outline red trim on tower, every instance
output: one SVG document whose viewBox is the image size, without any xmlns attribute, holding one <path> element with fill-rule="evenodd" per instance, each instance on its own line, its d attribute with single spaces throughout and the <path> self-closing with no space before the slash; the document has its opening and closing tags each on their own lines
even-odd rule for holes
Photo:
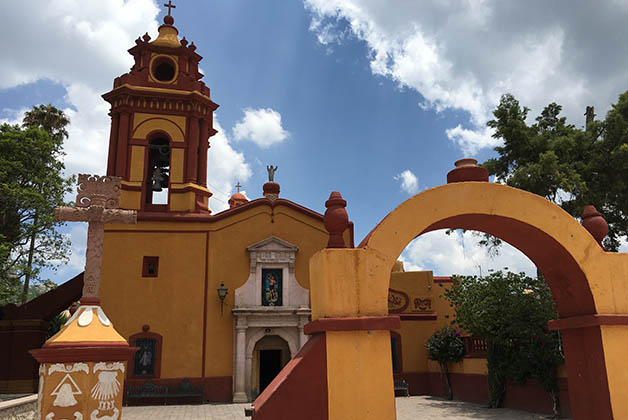
<svg viewBox="0 0 628 420">
<path fill-rule="evenodd" d="M 208 284 L 209 280 L 208 275 L 209 253 L 209 232 L 205 232 L 205 268 L 204 289 L 203 312 L 203 319 L 202 323 L 203 327 L 202 344 L 202 368 L 201 377 L 205 377 L 206 346 L 207 324 L 207 314 L 208 310 L 207 306 L 208 288 Z"/>
<path fill-rule="evenodd" d="M 111 176 L 115 175 L 116 171 L 116 157 L 118 141 L 119 114 L 116 112 L 111 112 L 111 124 L 109 146 L 108 158 L 107 169 L 107 175 Z"/>
<path fill-rule="evenodd" d="M 128 146 L 128 142 L 130 115 L 128 112 L 121 112 L 119 116 L 119 121 L 117 141 L 116 166 L 116 175 L 122 177 L 124 179 L 128 179 L 126 173 Z"/>
</svg>

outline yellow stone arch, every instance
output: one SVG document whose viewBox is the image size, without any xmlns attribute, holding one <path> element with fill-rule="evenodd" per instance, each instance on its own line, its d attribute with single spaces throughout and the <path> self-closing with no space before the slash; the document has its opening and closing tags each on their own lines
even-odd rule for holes
<svg viewBox="0 0 628 420">
<path fill-rule="evenodd" d="M 554 328 L 561 329 L 565 348 L 571 405 L 574 419 L 599 419 L 628 418 L 628 405 L 625 394 L 628 384 L 628 374 L 624 368 L 625 354 L 628 344 L 628 255 L 605 252 L 590 234 L 572 217 L 557 206 L 539 196 L 503 185 L 484 182 L 460 182 L 433 188 L 408 199 L 382 220 L 356 249 L 324 249 L 313 257 L 310 264 L 312 314 L 314 320 L 323 318 L 380 317 L 387 315 L 387 301 L 390 272 L 397 258 L 411 240 L 423 233 L 442 228 L 460 228 L 477 230 L 493 234 L 521 250 L 538 266 L 549 284 L 562 318 L 552 324 Z M 385 347 L 379 340 L 389 340 L 370 331 L 326 331 L 327 347 L 328 419 L 394 419 L 394 397 L 391 389 L 390 354 L 383 355 L 376 350 Z M 361 400 L 369 402 L 350 412 L 341 400 L 355 394 L 355 388 L 368 395 L 361 395 Z M 348 368 L 356 360 L 361 361 L 359 370 Z M 365 381 L 369 377 L 379 377 L 379 381 Z"/>
</svg>

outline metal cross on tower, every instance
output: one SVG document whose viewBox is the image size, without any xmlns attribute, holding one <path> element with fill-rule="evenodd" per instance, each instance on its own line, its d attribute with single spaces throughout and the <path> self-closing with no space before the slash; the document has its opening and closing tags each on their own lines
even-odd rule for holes
<svg viewBox="0 0 628 420">
<path fill-rule="evenodd" d="M 240 188 L 242 188 L 242 186 L 239 182 L 238 180 L 238 182 L 235 186 L 236 189 L 237 187 L 237 191 L 238 193 L 240 192 Z"/>
<path fill-rule="evenodd" d="M 168 7 L 168 16 L 172 15 L 171 14 L 171 10 L 172 8 L 176 8 L 176 6 L 172 4 L 171 0 L 169 0 L 169 2 L 163 6 Z"/>
<path fill-rule="evenodd" d="M 118 209 L 121 184 L 121 177 L 116 177 L 79 174 L 78 181 L 78 192 L 76 200 L 76 207 L 56 207 L 55 212 L 56 219 L 60 221 L 88 221 L 88 234 L 85 271 L 84 275 L 83 298 L 98 300 L 98 295 L 100 283 L 104 234 L 104 223 L 113 223 L 135 224 L 137 220 L 137 211 Z"/>
</svg>

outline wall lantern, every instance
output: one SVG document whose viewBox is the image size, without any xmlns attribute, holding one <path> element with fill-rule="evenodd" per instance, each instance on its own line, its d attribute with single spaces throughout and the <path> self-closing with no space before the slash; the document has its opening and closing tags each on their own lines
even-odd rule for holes
<svg viewBox="0 0 628 420">
<path fill-rule="evenodd" d="M 220 287 L 217 290 L 218 296 L 221 302 L 221 315 L 222 317 L 223 313 L 224 300 L 228 293 L 228 288 L 224 286 L 224 283 L 221 283 Z"/>
</svg>

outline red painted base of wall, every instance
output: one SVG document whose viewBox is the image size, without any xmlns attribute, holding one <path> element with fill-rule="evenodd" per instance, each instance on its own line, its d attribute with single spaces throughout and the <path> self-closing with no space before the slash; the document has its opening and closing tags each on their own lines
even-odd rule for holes
<svg viewBox="0 0 628 420">
<path fill-rule="evenodd" d="M 519 385 L 515 383 L 508 383 L 503 403 L 504 407 L 539 413 L 552 414 L 552 402 L 548 393 L 533 379 L 524 385 Z M 454 399 L 485 405 L 488 401 L 488 378 L 484 375 L 451 373 L 451 377 Z M 442 387 L 442 379 L 440 373 L 412 372 L 405 372 L 400 375 L 408 382 L 410 395 L 429 395 L 443 397 L 445 394 Z M 559 382 L 561 407 L 560 412 L 563 417 L 571 417 L 571 412 L 566 378 L 560 378 Z"/>
<path fill-rule="evenodd" d="M 200 404 L 208 402 L 217 403 L 232 403 L 232 377 L 226 375 L 225 377 L 187 378 L 192 386 L 204 385 L 204 393 L 203 398 L 193 397 L 167 398 L 167 405 L 194 404 Z M 147 379 L 126 379 L 124 386 L 124 405 L 132 405 L 136 406 L 143 405 L 164 405 L 166 399 L 162 397 L 150 398 L 135 398 L 129 401 L 127 397 L 128 390 L 130 385 L 137 386 L 142 386 L 148 379 L 156 386 L 166 385 L 175 387 L 182 382 L 184 378 L 151 378 Z"/>
</svg>

